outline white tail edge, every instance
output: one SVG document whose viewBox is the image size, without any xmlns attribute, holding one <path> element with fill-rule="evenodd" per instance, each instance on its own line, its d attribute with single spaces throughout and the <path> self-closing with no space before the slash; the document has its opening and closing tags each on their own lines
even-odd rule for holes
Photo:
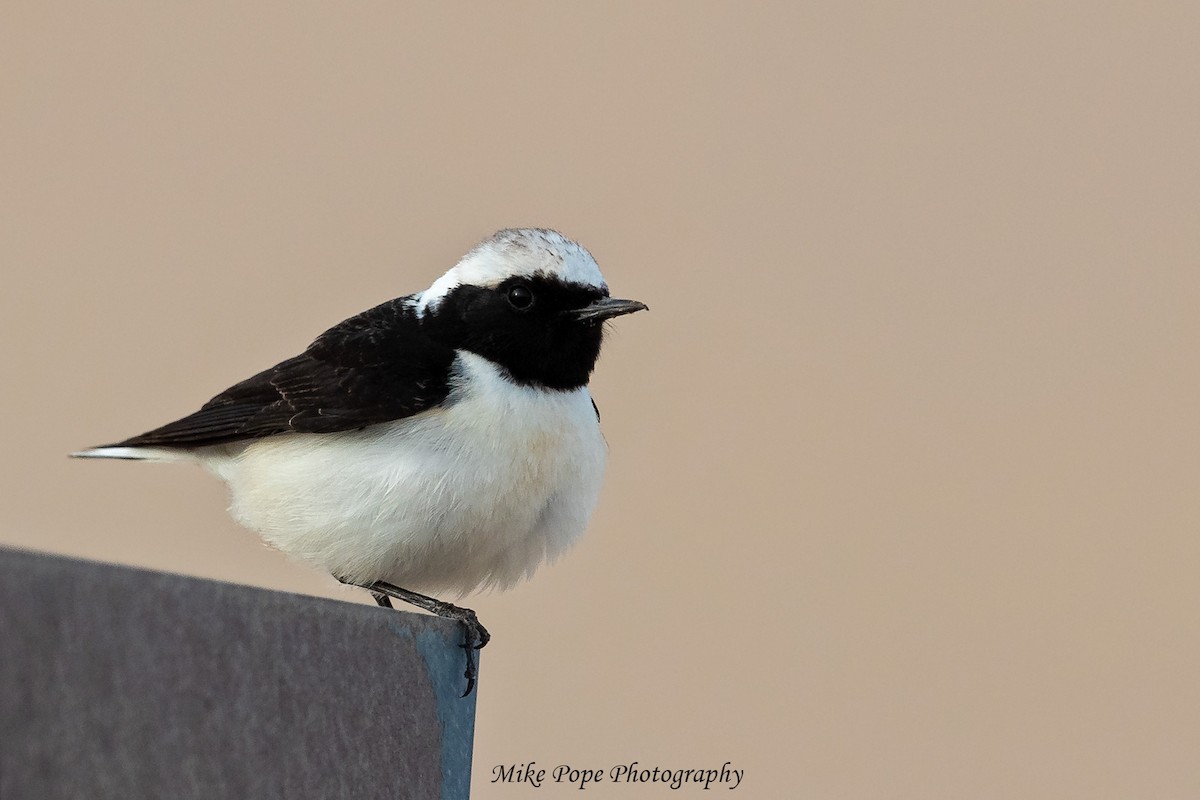
<svg viewBox="0 0 1200 800">
<path fill-rule="evenodd" d="M 135 460 L 166 461 L 178 461 L 188 457 L 186 451 L 158 448 L 126 447 L 98 447 L 71 453 L 71 457 L 78 458 L 93 458 Z"/>
</svg>

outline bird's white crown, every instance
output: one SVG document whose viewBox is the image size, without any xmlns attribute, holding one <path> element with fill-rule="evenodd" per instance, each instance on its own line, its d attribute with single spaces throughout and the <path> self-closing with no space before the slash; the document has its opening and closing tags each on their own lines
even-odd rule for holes
<svg viewBox="0 0 1200 800">
<path fill-rule="evenodd" d="M 441 299 L 457 286 L 468 285 L 487 288 L 496 286 L 510 278 L 520 276 L 546 276 L 566 283 L 606 289 L 605 281 L 594 258 L 584 247 L 553 230 L 534 228 L 502 229 L 481 242 L 428 288 L 418 296 L 416 306 L 418 313 L 437 306 Z"/>
</svg>

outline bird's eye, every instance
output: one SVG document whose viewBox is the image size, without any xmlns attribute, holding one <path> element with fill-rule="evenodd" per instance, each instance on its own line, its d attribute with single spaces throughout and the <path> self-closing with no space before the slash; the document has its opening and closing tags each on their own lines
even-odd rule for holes
<svg viewBox="0 0 1200 800">
<path fill-rule="evenodd" d="M 526 310 L 531 307 L 534 301 L 534 296 L 531 290 L 526 286 L 522 284 L 517 284 L 508 289 L 507 294 L 508 301 L 512 307 L 518 310 Z"/>
</svg>

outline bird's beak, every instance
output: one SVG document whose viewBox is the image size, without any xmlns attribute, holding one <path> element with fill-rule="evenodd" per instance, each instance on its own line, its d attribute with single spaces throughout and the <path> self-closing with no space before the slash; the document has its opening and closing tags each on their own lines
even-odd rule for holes
<svg viewBox="0 0 1200 800">
<path fill-rule="evenodd" d="M 598 322 L 622 315 L 649 309 L 646 305 L 638 301 L 612 298 L 602 298 L 582 308 L 566 312 L 578 321 Z"/>
</svg>

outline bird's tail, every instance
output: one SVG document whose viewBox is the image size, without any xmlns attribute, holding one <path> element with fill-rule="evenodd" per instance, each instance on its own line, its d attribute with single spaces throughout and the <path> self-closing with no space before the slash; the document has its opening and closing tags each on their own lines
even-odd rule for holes
<svg viewBox="0 0 1200 800">
<path fill-rule="evenodd" d="M 191 456 L 186 450 L 165 448 L 117 446 L 107 445 L 74 452 L 69 455 L 74 458 L 87 458 L 158 461 L 162 462 L 188 460 Z"/>
</svg>

